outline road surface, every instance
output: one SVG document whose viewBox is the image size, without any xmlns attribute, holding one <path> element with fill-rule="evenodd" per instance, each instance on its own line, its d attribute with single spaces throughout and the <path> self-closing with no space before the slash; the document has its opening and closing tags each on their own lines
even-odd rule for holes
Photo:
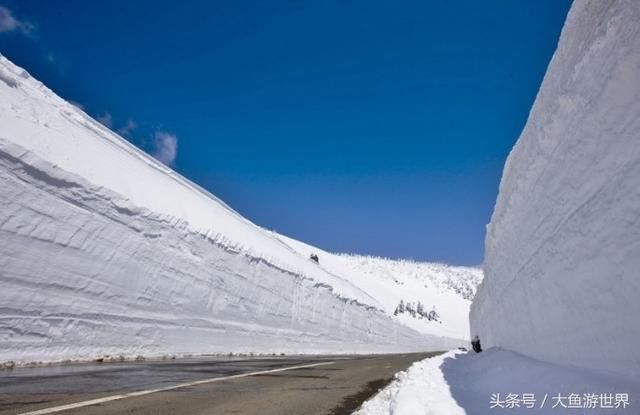
<svg viewBox="0 0 640 415">
<path fill-rule="evenodd" d="M 66 415 L 87 414 L 167 414 L 258 414 L 262 415 L 311 414 L 349 414 L 365 400 L 389 382 L 397 371 L 404 370 L 414 362 L 440 353 L 359 356 L 307 356 L 239 359 L 185 359 L 157 362 L 113 363 L 18 369 L 0 372 L 0 414 L 62 414 Z"/>
</svg>

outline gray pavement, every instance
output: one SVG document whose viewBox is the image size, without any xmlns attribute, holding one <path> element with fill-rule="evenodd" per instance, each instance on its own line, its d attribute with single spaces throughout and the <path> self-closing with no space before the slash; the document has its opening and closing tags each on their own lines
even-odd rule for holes
<svg viewBox="0 0 640 415">
<path fill-rule="evenodd" d="M 304 356 L 239 359 L 183 359 L 171 361 L 100 364 L 18 369 L 0 372 L 0 414 L 19 414 L 42 410 L 46 413 L 73 414 L 290 414 L 349 414 L 365 400 L 390 381 L 396 372 L 404 370 L 414 362 L 438 353 L 415 354 L 360 356 Z M 78 407 L 57 412 L 46 412 L 60 406 L 81 403 L 100 398 L 99 404 Z M 227 378 L 256 372 L 264 373 L 243 377 Z M 273 371 L 298 366 L 304 367 L 290 370 Z M 137 392 L 141 396 L 122 396 Z"/>
</svg>

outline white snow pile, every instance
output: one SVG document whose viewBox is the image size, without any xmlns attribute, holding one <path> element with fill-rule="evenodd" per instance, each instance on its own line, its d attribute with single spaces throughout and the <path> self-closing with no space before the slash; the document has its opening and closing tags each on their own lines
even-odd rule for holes
<svg viewBox="0 0 640 415">
<path fill-rule="evenodd" d="M 363 272 L 350 259 L 333 255 L 255 226 L 212 195 L 139 150 L 71 104 L 65 101 L 0 55 L 0 271 L 0 361 L 24 362 L 144 355 L 245 352 L 268 353 L 352 353 L 439 350 L 455 347 L 468 337 L 468 326 L 459 322 L 469 308 L 468 292 L 475 290 L 477 269 L 469 283 L 460 282 L 464 295 L 455 294 L 456 277 L 466 278 L 462 270 L 451 268 L 453 274 L 447 278 L 445 268 L 436 276 L 407 278 L 406 287 L 414 287 L 419 279 L 436 290 L 402 294 L 402 286 Z M 432 321 L 403 324 L 404 319 L 393 315 L 393 307 L 402 297 L 406 301 L 420 300 L 440 313 L 442 323 Z M 319 254 L 319 264 L 308 259 L 310 250 Z M 440 301 L 435 293 L 448 291 Z"/>
<path fill-rule="evenodd" d="M 563 29 L 558 47 L 548 69 L 525 128 L 507 161 L 500 186 L 499 196 L 486 238 L 485 277 L 471 308 L 471 333 L 479 335 L 484 347 L 500 346 L 545 361 L 582 367 L 640 382 L 640 277 L 640 2 L 633 0 L 607 1 L 574 1 Z"/>
<path fill-rule="evenodd" d="M 396 374 L 394 379 L 391 383 L 362 405 L 353 415 L 441 415 L 445 414 L 452 415 L 465 414 L 464 410 L 460 407 L 452 396 L 449 386 L 440 368 L 444 360 L 448 358 L 454 358 L 458 352 L 452 351 L 445 354 L 424 360 L 415 363 L 406 370 Z"/>
<path fill-rule="evenodd" d="M 494 348 L 479 354 L 454 351 L 415 363 L 407 371 L 398 373 L 392 383 L 362 405 L 355 415 L 460 415 L 530 414 L 578 413 L 593 414 L 628 414 L 637 413 L 637 402 L 632 399 L 640 395 L 640 387 L 627 384 L 618 379 L 597 375 L 585 370 L 546 363 L 510 351 Z"/>
</svg>

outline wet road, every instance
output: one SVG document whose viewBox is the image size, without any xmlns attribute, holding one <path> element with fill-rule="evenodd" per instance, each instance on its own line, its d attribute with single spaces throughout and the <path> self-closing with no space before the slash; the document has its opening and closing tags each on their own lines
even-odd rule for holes
<svg viewBox="0 0 640 415">
<path fill-rule="evenodd" d="M 0 372 L 0 414 L 124 414 L 349 414 L 366 399 L 389 382 L 396 372 L 404 370 L 414 362 L 438 353 L 416 354 L 360 356 L 309 356 L 239 359 L 186 359 L 156 362 L 112 363 L 29 369 L 18 369 Z"/>
</svg>

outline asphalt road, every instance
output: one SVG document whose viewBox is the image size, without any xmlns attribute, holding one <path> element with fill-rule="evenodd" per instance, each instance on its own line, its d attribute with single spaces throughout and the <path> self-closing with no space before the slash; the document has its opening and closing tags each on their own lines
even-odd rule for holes
<svg viewBox="0 0 640 415">
<path fill-rule="evenodd" d="M 279 414 L 349 414 L 365 400 L 388 383 L 396 372 L 404 370 L 414 362 L 440 353 L 358 356 L 304 356 L 275 358 L 228 359 L 186 359 L 156 362 L 115 363 L 20 369 L 0 372 L 0 414 L 111 414 L 198 414 Z"/>
</svg>

